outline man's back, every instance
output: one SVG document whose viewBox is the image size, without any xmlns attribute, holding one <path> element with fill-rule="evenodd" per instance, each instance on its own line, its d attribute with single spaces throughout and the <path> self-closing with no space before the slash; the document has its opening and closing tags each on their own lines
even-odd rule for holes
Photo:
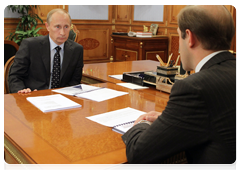
<svg viewBox="0 0 240 170">
<path fill-rule="evenodd" d="M 233 163 L 236 158 L 236 60 L 234 56 L 227 52 L 228 53 L 221 53 L 216 56 L 206 63 L 200 72 L 188 78 L 192 79 L 194 80 L 189 80 L 200 90 L 201 97 L 205 102 L 204 108 L 203 108 L 208 115 L 208 134 L 205 134 L 208 136 L 208 140 L 200 146 L 197 146 L 187 152 L 188 161 L 194 163 Z"/>
<path fill-rule="evenodd" d="M 151 126 L 141 123 L 136 125 L 126 133 L 122 137 L 126 145 L 128 160 L 131 163 L 159 163 L 171 156 L 182 151 L 186 151 L 188 163 L 233 163 L 236 158 L 236 76 L 236 64 L 235 57 L 228 53 L 220 53 L 207 62 L 203 67 L 201 71 L 175 83 L 172 88 L 168 103 L 165 109 L 159 117 L 153 122 Z"/>
<path fill-rule="evenodd" d="M 226 163 L 233 163 L 236 159 L 236 59 L 228 52 L 223 52 L 223 50 L 230 50 L 232 39 L 235 33 L 234 22 L 230 12 L 223 6 L 214 5 L 210 6 L 193 6 L 187 6 L 180 11 L 178 15 L 178 27 L 177 31 L 179 36 L 179 48 L 181 56 L 181 61 L 183 69 L 187 71 L 195 70 L 195 74 L 191 75 L 183 80 L 176 81 L 172 88 L 168 103 L 165 109 L 162 113 L 156 112 L 150 112 L 138 118 L 135 126 L 122 136 L 127 147 L 127 154 L 129 162 L 136 163 L 156 163 L 174 154 L 185 150 L 189 163 L 217 163 L 221 164 Z M 146 120 L 149 125 L 146 124 Z"/>
</svg>

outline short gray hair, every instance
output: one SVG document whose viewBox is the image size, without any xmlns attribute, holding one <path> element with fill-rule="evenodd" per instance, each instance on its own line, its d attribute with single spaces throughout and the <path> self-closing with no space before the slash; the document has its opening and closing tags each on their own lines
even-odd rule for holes
<svg viewBox="0 0 240 170">
<path fill-rule="evenodd" d="M 47 23 L 50 25 L 52 15 L 56 12 L 63 13 L 63 14 L 67 14 L 69 16 L 70 22 L 70 26 L 71 24 L 71 18 L 69 14 L 66 10 L 58 8 L 56 9 L 54 9 L 49 12 L 47 16 Z"/>
</svg>

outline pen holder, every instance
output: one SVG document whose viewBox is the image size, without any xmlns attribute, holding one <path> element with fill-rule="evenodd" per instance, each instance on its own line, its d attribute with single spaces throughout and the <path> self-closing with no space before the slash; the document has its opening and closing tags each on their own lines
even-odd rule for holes
<svg viewBox="0 0 240 170">
<path fill-rule="evenodd" d="M 157 71 L 156 69 L 157 75 L 167 76 L 165 77 L 174 76 L 177 74 L 178 70 L 178 68 L 176 67 L 171 67 L 161 66 L 157 66 Z"/>
<path fill-rule="evenodd" d="M 178 72 L 178 68 L 176 67 L 157 66 L 157 72 L 156 70 L 158 77 L 156 80 L 156 89 L 162 91 L 169 93 L 171 92 L 171 89 L 174 83 L 174 78 L 175 76 Z"/>
</svg>

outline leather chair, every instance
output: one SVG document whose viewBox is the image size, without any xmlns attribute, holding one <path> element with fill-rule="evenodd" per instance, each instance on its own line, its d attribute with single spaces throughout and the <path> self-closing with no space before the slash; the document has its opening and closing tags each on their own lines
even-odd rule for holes
<svg viewBox="0 0 240 170">
<path fill-rule="evenodd" d="M 13 56 L 9 59 L 8 60 L 5 64 L 4 67 L 4 94 L 8 94 L 9 93 L 9 89 L 8 80 L 9 72 L 14 61 L 15 56 Z"/>
<path fill-rule="evenodd" d="M 19 48 L 19 45 L 13 41 L 8 40 L 4 40 L 4 66 L 5 64 L 8 60 L 10 58 L 15 55 Z"/>
<path fill-rule="evenodd" d="M 71 27 L 71 29 L 69 33 L 69 38 L 67 39 L 70 39 L 74 41 L 75 42 L 77 42 L 78 34 L 79 34 L 79 30 L 77 30 L 76 26 L 72 24 Z"/>
</svg>

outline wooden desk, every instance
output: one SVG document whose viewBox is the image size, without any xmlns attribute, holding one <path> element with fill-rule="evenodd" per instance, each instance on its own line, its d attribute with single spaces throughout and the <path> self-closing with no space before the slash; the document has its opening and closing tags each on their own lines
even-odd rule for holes
<svg viewBox="0 0 240 170">
<path fill-rule="evenodd" d="M 156 71 L 157 67 L 159 64 L 159 62 L 150 60 L 140 60 L 136 61 L 127 61 L 119 62 L 101 63 L 89 64 L 85 64 L 83 70 L 83 74 L 82 81 L 85 83 L 90 84 L 107 82 L 116 83 L 122 83 L 122 81 L 109 77 L 109 75 L 115 75 L 122 74 L 125 72 L 144 71 Z"/>
<path fill-rule="evenodd" d="M 90 100 L 64 95 L 70 99 L 82 105 L 82 107 L 78 108 L 52 112 L 44 113 L 39 110 L 25 99 L 28 97 L 56 94 L 50 90 L 41 90 L 25 95 L 14 93 L 16 94 L 4 94 L 4 144 L 5 158 L 7 162 L 49 164 L 103 164 L 117 164 L 127 162 L 125 150 L 125 145 L 121 139 L 121 135 L 113 131 L 109 128 L 89 120 L 86 117 L 128 107 L 130 107 L 147 112 L 152 110 L 161 111 L 165 108 L 168 100 L 167 94 L 164 96 L 156 96 L 137 90 L 133 90 L 118 86 L 112 83 L 104 83 L 94 85 L 128 92 L 129 94 L 105 101 L 101 102 L 95 102 Z"/>
<path fill-rule="evenodd" d="M 113 53 L 110 60 L 117 61 L 123 61 L 144 60 L 157 60 L 156 58 L 156 54 L 160 55 L 161 56 L 163 61 L 167 63 L 168 55 L 168 38 L 167 36 L 147 37 L 139 38 L 141 37 L 132 37 L 120 35 L 111 35 L 112 39 L 111 38 L 112 41 Z"/>
<path fill-rule="evenodd" d="M 113 78 L 109 77 L 109 75 L 114 75 L 123 74 L 124 72 L 145 71 L 156 71 L 156 69 L 159 64 L 159 62 L 150 60 L 139 60 L 137 61 L 125 61 L 121 62 L 103 63 L 89 64 L 85 64 L 83 70 L 82 83 L 91 84 L 108 82 L 115 83 L 123 83 L 123 81 Z M 168 98 L 169 94 L 162 92 L 158 90 L 157 91 L 155 87 L 149 87 L 149 89 L 140 90 L 142 91 L 156 96 Z"/>
</svg>

